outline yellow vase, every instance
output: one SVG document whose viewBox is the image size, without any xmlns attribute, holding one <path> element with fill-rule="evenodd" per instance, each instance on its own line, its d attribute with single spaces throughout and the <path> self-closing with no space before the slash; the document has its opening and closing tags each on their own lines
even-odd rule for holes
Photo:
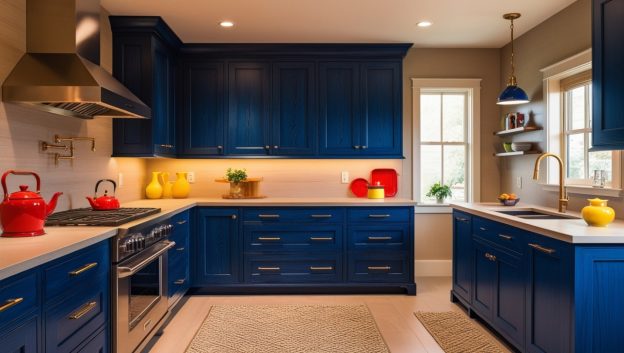
<svg viewBox="0 0 624 353">
<path fill-rule="evenodd" d="M 601 227 L 605 227 L 614 220 L 615 216 L 615 212 L 612 208 L 607 206 L 607 200 L 603 200 L 598 198 L 588 199 L 589 205 L 584 207 L 581 212 L 583 218 L 589 226 Z"/>
<path fill-rule="evenodd" d="M 159 179 L 160 172 L 152 172 L 152 178 L 151 182 L 147 185 L 146 190 L 146 197 L 149 199 L 158 199 L 162 197 L 163 192 L 163 188 L 158 179 Z"/>
<path fill-rule="evenodd" d="M 177 172 L 176 174 L 177 178 L 172 187 L 172 194 L 173 198 L 185 198 L 189 196 L 190 190 L 190 185 L 186 178 L 187 172 Z"/>
<path fill-rule="evenodd" d="M 169 175 L 170 174 L 166 172 L 162 172 L 160 175 L 161 182 L 163 187 L 163 191 L 162 198 L 172 198 L 172 190 L 173 182 L 168 180 Z"/>
</svg>

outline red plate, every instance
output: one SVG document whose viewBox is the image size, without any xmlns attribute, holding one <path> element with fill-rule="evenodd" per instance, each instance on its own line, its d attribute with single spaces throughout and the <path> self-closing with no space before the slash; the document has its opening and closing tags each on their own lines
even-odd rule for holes
<svg viewBox="0 0 624 353">
<path fill-rule="evenodd" d="M 385 188 L 385 197 L 392 197 L 396 196 L 398 189 L 398 179 L 396 170 L 387 168 L 389 169 L 374 169 L 371 173 L 371 185 L 383 185 Z"/>
<path fill-rule="evenodd" d="M 367 197 L 368 191 L 368 182 L 366 179 L 360 178 L 356 178 L 351 182 L 350 187 L 351 192 L 357 197 L 364 198 L 362 197 Z"/>
</svg>

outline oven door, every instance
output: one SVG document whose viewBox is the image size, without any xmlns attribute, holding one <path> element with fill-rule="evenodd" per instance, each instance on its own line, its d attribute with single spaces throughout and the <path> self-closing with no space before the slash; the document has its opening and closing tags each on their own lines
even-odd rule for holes
<svg viewBox="0 0 624 353">
<path fill-rule="evenodd" d="M 153 335 L 159 323 L 165 316 L 168 310 L 167 295 L 167 254 L 169 249 L 175 246 L 175 242 L 164 240 L 151 246 L 134 257 L 115 266 L 116 279 L 115 328 L 115 336 L 114 343 L 117 353 L 130 353 L 134 351 Z"/>
</svg>

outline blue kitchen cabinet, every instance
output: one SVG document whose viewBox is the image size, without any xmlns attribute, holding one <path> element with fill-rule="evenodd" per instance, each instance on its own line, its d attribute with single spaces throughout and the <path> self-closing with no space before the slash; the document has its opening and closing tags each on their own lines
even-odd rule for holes
<svg viewBox="0 0 624 353">
<path fill-rule="evenodd" d="M 190 287 L 190 211 L 185 211 L 172 217 L 171 222 L 173 229 L 169 239 L 177 244 L 169 250 L 168 257 L 168 296 L 169 306 L 171 307 L 178 303 L 178 302 Z"/>
<path fill-rule="evenodd" d="M 228 66 L 228 100 L 227 139 L 226 150 L 228 155 L 248 155 L 265 156 L 269 154 L 271 149 L 269 134 L 270 122 L 270 65 L 265 62 L 230 62 Z"/>
<path fill-rule="evenodd" d="M 624 149 L 624 95 L 621 85 L 624 80 L 624 68 L 622 64 L 624 60 L 624 25 L 621 20 L 624 16 L 624 2 L 620 0 L 593 0 L 592 5 L 593 32 L 592 37 L 592 87 L 593 91 L 592 142 L 594 150 L 619 150 Z"/>
<path fill-rule="evenodd" d="M 39 348 L 39 339 L 38 328 L 39 324 L 36 317 L 30 319 L 21 321 L 9 327 L 5 328 L 0 336 L 0 349 L 3 352 L 18 353 L 37 353 L 41 351 Z"/>
<path fill-rule="evenodd" d="M 465 305 L 471 302 L 472 292 L 473 270 L 472 261 L 473 257 L 472 242 L 472 217 L 464 213 L 453 211 L 453 259 L 452 270 L 453 274 L 452 293 L 452 298 L 457 297 L 462 299 Z"/>
<path fill-rule="evenodd" d="M 197 208 L 195 217 L 196 223 L 192 246 L 193 278 L 193 286 L 209 286 L 219 284 L 232 284 L 241 282 L 241 272 L 240 265 L 241 251 L 239 235 L 239 211 L 235 208 Z"/>
<path fill-rule="evenodd" d="M 494 306 L 494 302 L 496 281 L 496 271 L 495 256 L 491 247 L 475 241 L 473 244 L 474 272 L 474 279 L 472 305 L 479 314 L 486 319 L 491 320 Z"/>
<path fill-rule="evenodd" d="M 204 157 L 219 156 L 224 154 L 226 127 L 225 62 L 190 62 L 182 65 L 183 69 L 182 88 L 183 96 L 181 103 L 182 121 L 180 139 L 180 155 L 186 157 Z"/>
<path fill-rule="evenodd" d="M 151 119 L 113 119 L 113 156 L 128 157 L 176 156 L 176 66 L 176 51 L 181 42 L 164 22 L 159 18 L 150 18 L 140 21 L 133 17 L 110 16 L 110 20 L 113 33 L 113 75 L 141 100 L 152 109 Z"/>
</svg>

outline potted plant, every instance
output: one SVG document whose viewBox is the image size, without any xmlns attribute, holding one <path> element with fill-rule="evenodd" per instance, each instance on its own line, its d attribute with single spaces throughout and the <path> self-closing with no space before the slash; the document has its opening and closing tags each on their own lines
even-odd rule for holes
<svg viewBox="0 0 624 353">
<path fill-rule="evenodd" d="M 452 192 L 450 186 L 448 185 L 441 184 L 440 182 L 436 182 L 438 183 L 433 184 L 426 195 L 428 197 L 435 197 L 438 204 L 439 203 L 444 203 L 444 200 L 452 196 Z"/>
<path fill-rule="evenodd" d="M 228 168 L 226 172 L 226 178 L 230 183 L 230 195 L 233 197 L 242 197 L 241 192 L 242 194 L 242 190 L 240 182 L 247 180 L 247 174 L 245 169 L 236 169 Z"/>
</svg>

